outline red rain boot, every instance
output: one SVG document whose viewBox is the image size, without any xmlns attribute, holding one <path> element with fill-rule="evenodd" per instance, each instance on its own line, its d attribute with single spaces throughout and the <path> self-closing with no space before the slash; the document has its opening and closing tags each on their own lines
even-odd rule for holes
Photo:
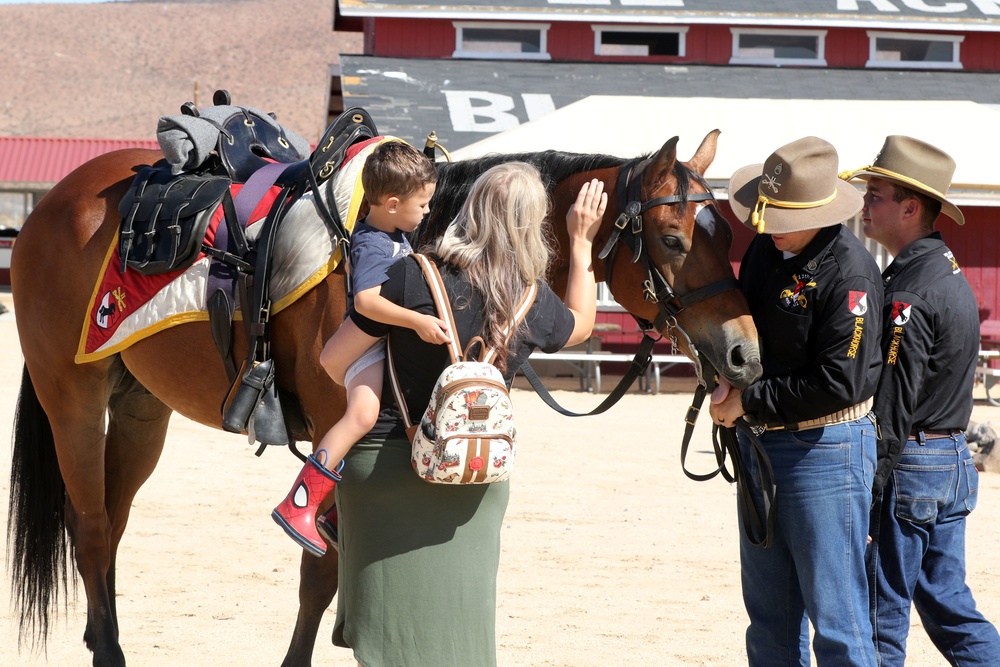
<svg viewBox="0 0 1000 667">
<path fill-rule="evenodd" d="M 333 489 L 341 477 L 337 472 L 329 471 L 310 455 L 287 496 L 272 512 L 272 517 L 277 524 L 281 526 L 290 537 L 310 553 L 318 557 L 323 556 L 326 552 L 327 546 L 315 527 L 317 507 Z"/>
<path fill-rule="evenodd" d="M 326 541 L 330 545 L 335 549 L 338 549 L 338 517 L 336 503 L 328 511 L 318 516 L 316 522 L 317 529 L 320 534 Z"/>
</svg>

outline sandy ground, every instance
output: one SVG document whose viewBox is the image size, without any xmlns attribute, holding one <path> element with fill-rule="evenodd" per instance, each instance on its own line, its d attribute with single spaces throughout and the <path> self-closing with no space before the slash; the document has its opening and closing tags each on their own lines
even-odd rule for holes
<svg viewBox="0 0 1000 667">
<path fill-rule="evenodd" d="M 689 393 L 631 394 L 604 416 L 570 420 L 551 411 L 531 392 L 514 391 L 522 440 L 505 526 L 499 579 L 498 654 L 502 666 L 728 666 L 744 664 L 743 634 L 747 622 L 740 595 L 734 487 L 719 479 L 699 484 L 684 477 L 679 464 L 679 446 Z M 299 552 L 268 516 L 288 488 L 299 467 L 296 458 L 276 449 L 257 459 L 243 438 L 202 427 L 175 415 L 161 463 L 137 497 L 118 558 L 118 603 L 122 645 L 130 664 L 144 667 L 278 665 L 283 657 L 295 618 Z M 986 616 L 1000 620 L 1000 565 L 991 559 L 1000 552 L 1000 474 L 982 474 L 979 506 L 968 523 L 968 577 Z M 82 586 L 53 626 L 46 654 L 17 649 L 17 622 L 6 605 L 0 605 L 0 665 L 89 665 L 91 659 L 81 640 L 86 614 Z M 0 315 L 0 442 L 9 443 L 21 361 L 13 314 Z M 329 611 L 321 627 L 314 665 L 354 666 L 350 652 L 329 644 L 334 612 Z M 910 667 L 937 667 L 946 665 L 915 620 L 910 643 Z M 689 465 L 696 471 L 708 470 L 708 422 L 702 419 Z M 568 390 L 555 393 L 571 409 L 590 409 L 598 400 L 592 395 Z M 9 449 L 0 456 L 1 521 L 5 522 L 9 483 Z M 1000 422 L 1000 411 L 979 400 L 973 419 Z M 10 583 L 4 575 L 1 596 L 7 599 Z M 0 300 L 10 306 L 10 293 L 0 293 Z"/>
</svg>

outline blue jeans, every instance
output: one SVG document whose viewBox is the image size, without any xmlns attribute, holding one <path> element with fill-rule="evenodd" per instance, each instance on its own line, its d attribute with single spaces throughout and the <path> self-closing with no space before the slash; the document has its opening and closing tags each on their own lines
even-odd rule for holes
<svg viewBox="0 0 1000 667">
<path fill-rule="evenodd" d="M 813 646 L 818 664 L 840 667 L 873 667 L 876 663 L 869 609 L 868 582 L 865 569 L 865 554 L 876 452 L 876 437 L 873 422 L 867 417 L 853 422 L 795 432 L 783 430 L 765 432 L 760 438 L 772 464 L 777 490 L 775 540 L 768 549 L 752 545 L 741 526 L 740 543 L 743 595 L 750 623 L 745 636 L 750 667 L 808 666 L 810 661 L 808 624 L 811 620 L 815 632 Z M 749 473 L 743 483 L 750 484 L 758 509 L 762 504 L 759 467 L 746 436 L 740 432 L 740 450 Z"/>
<path fill-rule="evenodd" d="M 875 636 L 881 666 L 902 666 L 904 662 L 912 601 L 931 640 L 953 666 L 983 666 L 1000 664 L 1000 638 L 995 627 L 978 612 L 972 594 L 965 581 L 965 538 L 966 518 L 977 503 L 978 477 L 963 433 L 954 437 L 930 439 L 922 444 L 912 439 L 906 443 L 900 461 L 887 481 L 881 500 L 874 505 L 871 518 L 873 543 L 869 551 L 869 567 L 874 579 L 872 590 Z"/>
</svg>

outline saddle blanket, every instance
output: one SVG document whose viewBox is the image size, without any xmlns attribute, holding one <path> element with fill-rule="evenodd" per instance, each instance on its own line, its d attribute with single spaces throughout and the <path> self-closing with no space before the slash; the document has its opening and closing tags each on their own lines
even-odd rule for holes
<svg viewBox="0 0 1000 667">
<path fill-rule="evenodd" d="M 197 321 L 207 321 L 208 277 L 212 259 L 204 253 L 186 270 L 145 277 L 131 268 L 121 273 L 117 233 L 109 248 L 84 321 L 75 363 L 89 363 L 120 352 L 136 342 L 172 326 Z M 331 232 L 317 213 L 312 198 L 318 194 L 310 191 L 291 204 L 280 226 L 274 246 L 270 281 L 271 315 L 280 312 L 327 277 L 341 262 L 341 251 Z M 340 170 L 321 189 L 329 191 L 346 229 L 353 230 L 364 194 L 361 178 L 361 169 L 366 158 L 380 142 L 399 139 L 384 136 L 357 143 L 349 148 Z M 257 239 L 269 209 L 282 190 L 273 186 L 250 217 L 246 232 L 248 240 Z M 204 242 L 211 247 L 224 214 L 220 207 L 214 214 Z M 243 185 L 231 185 L 233 197 Z M 241 317 L 237 303 L 236 319 Z"/>
</svg>

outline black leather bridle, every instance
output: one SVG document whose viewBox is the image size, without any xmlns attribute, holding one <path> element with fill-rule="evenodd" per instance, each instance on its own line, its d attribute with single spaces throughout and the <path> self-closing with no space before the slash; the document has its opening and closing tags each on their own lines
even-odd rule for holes
<svg viewBox="0 0 1000 667">
<path fill-rule="evenodd" d="M 688 173 L 707 189 L 705 193 L 667 195 L 643 202 L 641 192 L 641 177 L 649 162 L 646 160 L 621 169 L 617 184 L 617 193 L 620 211 L 611 235 L 597 257 L 606 262 L 605 281 L 610 287 L 615 255 L 622 242 L 632 250 L 632 263 L 643 261 L 647 275 L 644 285 L 644 299 L 656 304 L 659 310 L 657 318 L 653 322 L 634 316 L 642 329 L 660 332 L 668 324 L 671 330 L 680 329 L 675 317 L 684 309 L 726 291 L 740 288 L 735 278 L 727 278 L 710 284 L 688 293 L 681 295 L 674 290 L 644 248 L 642 214 L 654 207 L 692 202 L 716 201 L 711 189 L 701 176 L 694 172 Z"/>
</svg>

